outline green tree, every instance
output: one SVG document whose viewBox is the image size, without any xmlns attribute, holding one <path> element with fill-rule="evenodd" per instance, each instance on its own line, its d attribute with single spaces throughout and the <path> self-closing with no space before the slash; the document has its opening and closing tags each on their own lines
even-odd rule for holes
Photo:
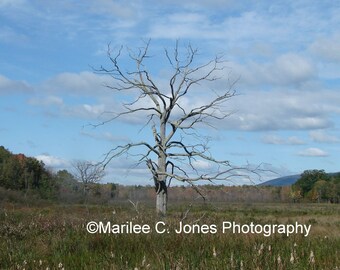
<svg viewBox="0 0 340 270">
<path fill-rule="evenodd" d="M 11 155 L 11 153 L 6 149 L 2 146 L 0 146 L 0 186 L 4 187 L 5 185 L 4 168 L 6 162 L 7 162 Z"/>
<path fill-rule="evenodd" d="M 32 190 L 36 193 L 38 193 L 41 197 L 49 199 L 50 198 L 54 198 L 56 193 L 58 189 L 58 186 L 53 176 L 53 174 L 46 169 L 44 164 L 33 157 L 27 157 L 23 154 L 13 154 L 2 146 L 0 146 L 0 186 L 9 189 L 19 190 L 23 190 L 27 191 Z"/>
<path fill-rule="evenodd" d="M 321 202 L 323 201 L 327 201 L 331 195 L 329 186 L 330 188 L 331 183 L 324 180 L 318 180 L 313 186 L 312 190 L 310 191 L 313 192 L 315 195 L 316 193 L 315 200 L 316 201 Z"/>
<path fill-rule="evenodd" d="M 7 188 L 8 189 L 14 189 L 18 190 L 26 188 L 25 187 L 25 176 L 23 168 L 19 161 L 15 156 L 11 156 L 10 158 L 3 163 L 2 170 L 2 179 L 3 187 Z"/>
<path fill-rule="evenodd" d="M 26 183 L 25 184 L 27 188 L 37 189 L 40 187 L 41 183 L 42 176 L 47 173 L 44 167 L 44 164 L 36 159 L 31 157 L 27 157 L 29 158 L 25 158 L 24 169 L 25 179 Z"/>
<path fill-rule="evenodd" d="M 80 187 L 80 185 L 76 178 L 75 178 L 73 174 L 64 169 L 65 170 L 60 170 L 54 175 L 56 183 L 60 186 L 61 190 L 66 190 L 70 192 L 75 192 L 79 191 Z"/>
<path fill-rule="evenodd" d="M 59 189 L 59 186 L 52 174 L 51 172 L 45 171 L 44 171 L 40 177 L 38 192 L 41 198 L 45 199 L 54 200 L 57 198 Z"/>
<path fill-rule="evenodd" d="M 337 174 L 332 176 L 331 179 L 331 184 L 328 190 L 326 191 L 330 194 L 329 197 L 330 202 L 335 203 L 339 203 L 340 201 L 340 173 Z"/>
<path fill-rule="evenodd" d="M 303 197 L 305 197 L 309 191 L 310 192 L 313 188 L 314 184 L 318 181 L 322 180 L 329 181 L 330 177 L 326 174 L 324 170 L 307 170 L 303 172 L 301 176 L 298 180 L 294 185 L 295 190 L 300 190 Z"/>
<path fill-rule="evenodd" d="M 0 146 L 0 164 L 4 163 L 5 161 L 9 159 L 12 154 L 11 153 L 11 152 L 7 150 L 7 149 L 2 146 Z"/>
<path fill-rule="evenodd" d="M 117 189 L 117 185 L 115 183 L 111 183 L 110 197 L 113 199 L 116 197 Z"/>
</svg>

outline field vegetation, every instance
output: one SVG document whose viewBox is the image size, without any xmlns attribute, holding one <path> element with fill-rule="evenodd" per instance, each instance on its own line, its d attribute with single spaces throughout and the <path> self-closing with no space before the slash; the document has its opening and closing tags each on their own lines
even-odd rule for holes
<svg viewBox="0 0 340 270">
<path fill-rule="evenodd" d="M 277 233 L 267 238 L 261 234 L 235 234 L 231 232 L 211 234 L 177 234 L 172 231 L 168 234 L 160 234 L 153 231 L 148 234 L 113 234 L 87 233 L 86 222 L 93 221 L 111 222 L 111 224 L 120 224 L 130 221 L 136 224 L 148 224 L 152 227 L 158 219 L 154 212 L 154 208 L 144 204 L 82 205 L 63 205 L 33 206 L 3 202 L 0 211 L 0 269 L 340 269 L 339 253 L 340 241 L 340 204 L 262 204 L 197 204 L 188 208 L 187 204 L 178 204 L 169 209 L 168 217 L 162 220 L 172 228 L 177 228 L 181 219 L 186 224 L 220 224 L 224 221 L 233 221 L 245 224 L 252 222 L 260 224 L 272 224 L 277 223 L 288 224 L 298 222 L 312 225 L 311 232 L 306 238 L 300 234 L 293 234 L 288 237 Z"/>
<path fill-rule="evenodd" d="M 43 163 L 22 154 L 15 155 L 0 146 L 0 269 L 135 269 L 302 269 L 340 269 L 340 210 L 339 199 L 340 195 L 339 174 L 329 176 L 323 171 L 306 171 L 294 186 L 277 187 L 269 186 L 227 186 L 207 185 L 198 187 L 205 200 L 192 188 L 183 186 L 171 187 L 167 216 L 161 219 L 156 214 L 154 202 L 156 195 L 152 186 L 124 186 L 112 183 L 105 184 L 91 183 L 88 192 L 84 192 L 84 183 L 66 170 L 55 172 L 47 170 Z M 224 220 L 241 224 L 294 224 L 311 225 L 311 233 L 306 237 L 300 233 L 294 233 L 289 236 L 282 234 L 273 234 L 268 237 L 262 234 L 222 232 L 220 228 Z M 129 233 L 114 234 L 92 233 L 87 232 L 87 224 L 92 221 L 121 225 L 130 222 L 141 225 L 146 224 L 152 228 L 152 232 L 143 234 Z M 216 233 L 174 233 L 181 221 L 185 224 L 207 226 L 215 225 L 219 228 Z M 170 233 L 157 233 L 154 229 L 154 225 L 161 220 L 168 226 Z"/>
</svg>

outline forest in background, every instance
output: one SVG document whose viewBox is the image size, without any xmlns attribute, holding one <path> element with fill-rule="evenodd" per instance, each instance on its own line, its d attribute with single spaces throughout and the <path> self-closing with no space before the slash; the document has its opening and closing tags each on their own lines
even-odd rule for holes
<svg viewBox="0 0 340 270">
<path fill-rule="evenodd" d="M 116 202 L 141 202 L 153 204 L 156 197 L 153 186 L 132 186 L 113 183 L 93 183 L 85 187 L 89 190 L 84 191 L 84 184 L 73 174 L 66 170 L 53 171 L 49 169 L 40 161 L 33 157 L 28 157 L 23 154 L 14 154 L 0 145 L 0 201 L 23 202 L 28 202 L 36 203 L 40 201 L 45 201 L 65 203 L 83 203 L 104 204 Z M 328 174 L 322 170 L 309 170 L 304 172 L 295 184 L 291 186 L 263 186 L 247 185 L 239 186 L 207 185 L 197 186 L 201 194 L 200 196 L 195 189 L 185 186 L 172 186 L 169 195 L 169 203 L 194 202 L 234 202 L 238 203 L 267 202 L 321 202 L 340 203 L 340 174 Z"/>
</svg>

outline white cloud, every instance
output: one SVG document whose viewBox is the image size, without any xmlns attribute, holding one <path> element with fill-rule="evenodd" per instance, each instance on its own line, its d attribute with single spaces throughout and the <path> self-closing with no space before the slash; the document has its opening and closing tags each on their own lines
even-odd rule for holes
<svg viewBox="0 0 340 270">
<path fill-rule="evenodd" d="M 100 96 L 108 93 L 103 85 L 109 80 L 109 76 L 103 76 L 97 75 L 92 72 L 85 71 L 78 73 L 62 73 L 55 76 L 51 78 L 44 82 L 41 86 L 41 91 L 46 92 L 59 94 L 78 95 L 84 96 L 88 95 L 95 96 Z"/>
<path fill-rule="evenodd" d="M 20 32 L 25 32 L 31 42 L 36 42 L 36 38 L 42 39 L 69 40 L 79 40 L 86 37 L 85 43 L 91 44 L 99 44 L 99 42 L 109 42 L 108 37 L 114 37 L 122 41 L 122 37 L 133 35 L 133 28 L 141 18 L 141 12 L 145 6 L 135 1 L 117 1 L 105 0 L 89 1 L 91 0 L 75 1 L 62 0 L 56 1 L 46 1 L 42 4 L 36 0 L 15 0 L 11 1 L 5 0 L 1 0 L 0 5 L 1 11 L 3 16 L 15 24 L 20 25 L 11 35 L 14 36 L 20 36 Z M 13 43 L 18 43 L 12 38 Z"/>
<path fill-rule="evenodd" d="M 328 153 L 318 148 L 308 148 L 299 152 L 298 153 L 299 156 L 312 157 L 324 157 L 328 156 Z"/>
<path fill-rule="evenodd" d="M 260 85 L 267 84 L 284 86 L 291 85 L 297 85 L 315 78 L 316 74 L 316 69 L 312 62 L 301 56 L 293 53 L 289 53 L 278 56 L 273 62 L 266 62 L 262 63 L 251 61 L 241 65 L 235 62 L 230 64 L 233 69 L 233 71 L 241 77 L 241 83 L 248 85 Z"/>
<path fill-rule="evenodd" d="M 309 134 L 312 140 L 316 142 L 327 143 L 338 143 L 340 142 L 340 138 L 337 137 L 326 133 L 325 131 L 321 130 L 314 130 L 316 131 L 311 131 Z"/>
<path fill-rule="evenodd" d="M 340 33 L 338 33 L 333 36 L 320 38 L 314 41 L 312 45 L 310 47 L 311 52 L 322 58 L 327 61 L 334 62 L 340 62 Z"/>
<path fill-rule="evenodd" d="M 287 140 L 287 144 L 292 145 L 298 145 L 305 144 L 305 142 L 297 137 L 293 136 L 291 138 L 290 136 Z"/>
<path fill-rule="evenodd" d="M 57 169 L 69 167 L 69 162 L 61 158 L 45 154 L 44 154 L 34 157 L 38 160 L 41 161 L 48 167 L 55 169 Z"/>
<path fill-rule="evenodd" d="M 105 111 L 105 105 L 103 104 L 97 104 L 93 105 L 85 104 L 81 104 L 77 105 L 68 105 L 63 107 L 61 111 L 61 114 L 68 116 L 79 118 L 90 119 L 94 119 L 100 117 Z"/>
<path fill-rule="evenodd" d="M 98 0 L 94 2 L 92 1 L 85 1 L 83 2 L 87 2 L 88 7 L 87 11 L 89 11 L 95 14 L 106 15 L 111 15 L 117 16 L 120 18 L 131 18 L 136 15 L 137 12 L 138 14 L 138 10 L 133 3 L 134 2 L 118 1 L 102 0 Z"/>
<path fill-rule="evenodd" d="M 324 90 L 316 91 L 295 91 L 287 90 L 285 91 L 274 90 L 270 91 L 250 91 L 240 96 L 234 97 L 230 105 L 230 110 L 237 112 L 218 125 L 227 129 L 252 130 L 291 130 L 320 129 L 331 127 L 334 123 L 331 117 L 334 114 L 339 114 L 340 95 L 335 91 L 328 91 Z"/>
<path fill-rule="evenodd" d="M 88 137 L 98 140 L 103 140 L 117 143 L 118 142 L 128 142 L 130 141 L 128 137 L 124 136 L 116 136 L 109 132 L 98 133 L 94 133 L 82 131 L 81 134 Z"/>
<path fill-rule="evenodd" d="M 224 32 L 218 25 L 211 23 L 209 18 L 202 14 L 186 12 L 187 13 L 173 13 L 165 16 L 161 16 L 156 23 L 150 25 L 150 29 L 147 35 L 155 39 L 195 39 L 204 37 L 204 39 L 219 39 L 224 38 Z"/>
<path fill-rule="evenodd" d="M 272 134 L 268 134 L 268 135 L 263 136 L 262 141 L 267 144 L 284 145 L 300 145 L 305 143 L 300 139 L 298 137 L 292 136 L 287 138 L 283 138 L 277 135 Z"/>
<path fill-rule="evenodd" d="M 11 80 L 8 78 L 0 74 L 0 94 L 5 94 L 22 93 L 29 93 L 33 90 L 31 86 L 25 82 L 23 81 L 19 81 Z"/>
<path fill-rule="evenodd" d="M 129 20 L 138 8 L 142 8 L 135 17 L 142 13 L 146 16 L 151 15 L 143 24 L 144 30 L 140 32 L 141 37 L 147 32 L 156 38 L 155 44 L 160 45 L 158 38 L 171 38 L 178 37 L 197 39 L 202 49 L 216 51 L 212 44 L 228 53 L 236 48 L 240 50 L 240 55 L 231 55 L 230 66 L 234 67 L 234 72 L 241 76 L 240 85 L 245 89 L 250 88 L 246 95 L 235 99 L 235 106 L 229 109 L 238 113 L 225 120 L 221 126 L 242 130 L 316 129 L 330 127 L 333 123 L 330 117 L 331 113 L 339 114 L 339 95 L 335 92 L 320 90 L 316 93 L 311 89 L 306 89 L 306 84 L 318 79 L 315 65 L 308 53 L 308 44 L 314 43 L 310 48 L 315 54 L 325 51 L 328 45 L 338 40 L 338 35 L 334 34 L 323 38 L 318 38 L 318 31 L 323 32 L 326 26 L 321 20 L 331 9 L 323 10 L 321 16 L 316 10 L 317 4 L 313 3 L 310 8 L 304 9 L 303 5 L 296 5 L 293 1 L 288 3 L 286 8 L 282 10 L 281 4 L 272 3 L 265 9 L 260 8 L 265 4 L 238 3 L 218 0 L 190 4 L 176 1 L 183 9 L 159 9 L 153 14 L 153 10 L 146 10 L 155 3 L 149 2 L 144 5 L 100 0 L 94 4 L 90 1 L 73 4 L 64 1 L 54 2 L 50 0 L 44 9 L 51 11 L 46 16 L 53 15 L 49 22 L 55 25 L 56 21 L 63 25 L 69 23 L 75 27 L 73 31 L 83 28 L 94 33 L 100 28 L 107 25 L 107 18 L 116 16 Z M 90 72 L 64 73 L 54 76 L 39 86 L 39 91 L 47 93 L 47 97 L 34 100 L 36 105 L 40 103 L 57 105 L 63 114 L 91 118 L 100 116 L 105 110 L 118 110 L 122 109 L 114 101 L 105 100 L 111 94 L 102 85 L 110 78 L 97 75 Z M 89 14 L 106 15 L 99 18 L 89 18 L 86 23 L 97 21 L 99 26 L 82 25 L 82 17 Z M 232 9 L 237 8 L 238 12 L 212 12 L 209 7 L 215 8 L 225 6 Z M 143 123 L 145 114 L 123 119 L 133 123 Z M 332 26 L 337 22 L 336 11 L 330 15 L 328 30 L 332 32 Z M 262 48 L 261 56 L 254 54 L 260 44 L 267 44 Z M 118 29 L 108 28 L 106 40 L 113 34 Z M 199 104 L 205 100 L 202 95 L 201 100 L 190 99 L 189 106 L 195 102 Z M 64 104 L 50 97 L 62 95 Z M 66 95 L 76 97 L 71 102 L 64 98 Z M 336 53 L 336 44 L 329 50 Z M 306 35 L 298 35 L 304 30 L 308 30 Z M 85 96 L 92 98 L 90 101 L 81 99 Z M 76 14 L 73 10 L 74 6 L 80 9 Z M 307 90 L 300 93 L 291 89 Z M 132 33 L 138 28 L 125 30 Z M 119 21 L 114 18 L 113 26 Z M 7 5 L 11 1 L 2 1 Z M 266 57 L 267 50 L 272 50 Z M 65 17 L 61 11 L 66 11 Z M 313 31 L 314 26 L 319 27 Z M 250 51 L 245 55 L 241 54 Z"/>
<path fill-rule="evenodd" d="M 281 84 L 284 84 L 286 81 L 291 82 L 299 82 L 304 80 L 309 79 L 315 75 L 315 69 L 312 63 L 301 56 L 293 53 L 285 54 L 277 58 L 274 69 L 276 69 L 276 74 L 273 74 L 274 77 L 278 77 Z"/>
<path fill-rule="evenodd" d="M 316 91 L 312 90 L 297 91 L 295 90 L 283 90 L 281 89 L 269 91 L 262 91 L 256 90 L 248 91 L 242 95 L 233 97 L 231 101 L 226 103 L 226 110 L 236 113 L 214 126 L 224 127 L 228 129 L 247 130 L 286 130 L 291 129 L 295 130 L 328 128 L 333 125 L 331 115 L 340 114 L 340 96 L 337 91 L 323 90 Z M 117 102 L 113 98 L 112 92 L 106 90 L 101 84 L 104 79 L 96 75 L 89 73 L 84 72 L 77 74 L 63 74 L 45 83 L 43 89 L 49 89 L 51 93 L 62 93 L 77 96 L 93 96 L 93 103 L 89 104 L 78 100 L 78 104 L 65 104 L 59 107 L 63 115 L 74 116 L 93 119 L 99 117 L 105 118 L 114 116 L 112 113 L 117 113 L 122 111 L 121 103 L 122 97 L 116 96 Z M 181 102 L 181 106 L 188 109 L 201 105 L 205 102 L 207 97 L 206 92 L 202 91 L 194 91 L 197 95 L 185 97 Z M 133 124 L 143 124 L 147 113 L 142 113 L 127 116 L 120 119 Z M 61 100 L 54 99 L 52 95 L 42 102 L 48 102 L 62 105 Z M 284 143 L 295 144 L 299 144 L 300 142 L 292 138 Z M 145 100 L 141 100 L 137 105 L 147 106 L 151 105 Z M 126 96 L 127 99 L 131 101 L 131 96 Z M 111 115 L 104 112 L 112 112 Z M 103 88 L 103 90 L 98 90 L 98 88 Z"/>
<path fill-rule="evenodd" d="M 276 145 L 285 144 L 285 140 L 282 138 L 276 135 L 271 134 L 269 135 L 270 134 L 263 136 L 262 141 L 267 144 L 274 144 Z"/>
<path fill-rule="evenodd" d="M 246 157 L 253 156 L 254 154 L 250 152 L 231 152 L 230 154 L 234 156 Z"/>
<path fill-rule="evenodd" d="M 196 160 L 192 162 L 192 165 L 198 170 L 208 170 L 212 168 L 212 166 L 211 162 L 210 162 L 203 160 Z"/>
<path fill-rule="evenodd" d="M 236 113 L 214 125 L 221 128 L 241 130 L 289 130 L 321 129 L 331 127 L 334 123 L 331 116 L 340 114 L 340 96 L 336 90 L 312 89 L 303 89 L 291 90 L 291 86 L 286 84 L 294 84 L 310 79 L 313 75 L 313 67 L 308 65 L 309 61 L 299 56 L 290 54 L 278 58 L 274 61 L 276 64 L 260 65 L 243 72 L 240 80 L 243 87 L 248 86 L 256 81 L 257 87 L 247 90 L 244 94 L 232 98 L 230 102 L 226 102 L 225 111 Z M 29 100 L 31 105 L 55 105 L 57 108 L 47 108 L 47 110 L 58 109 L 61 115 L 91 119 L 101 117 L 102 120 L 123 111 L 122 102 L 132 102 L 133 95 L 122 96 L 116 95 L 103 86 L 104 83 L 112 84 L 109 76 L 100 76 L 87 71 L 78 73 L 62 73 L 36 86 L 38 97 L 34 97 Z M 189 109 L 204 104 L 207 100 L 208 93 L 204 90 L 212 88 L 203 83 L 200 88 L 194 89 L 193 94 L 186 97 L 181 101 L 181 106 Z M 119 120 L 134 124 L 143 124 L 147 112 L 123 117 Z M 258 89 L 264 84 L 271 81 L 272 85 L 276 79 L 276 85 L 282 80 L 283 86 L 276 87 L 270 91 Z M 166 92 L 168 85 L 163 77 L 155 79 L 160 82 L 159 87 Z M 218 89 L 228 83 L 225 77 L 215 85 Z M 0 76 L 0 90 L 5 88 L 1 85 L 9 81 Z M 147 107 L 151 104 L 143 99 L 137 104 Z M 299 144 L 297 140 L 290 139 L 286 144 Z M 290 59 L 297 70 L 292 67 L 292 71 L 288 71 Z M 284 74 L 280 79 L 275 78 L 275 72 Z M 29 85 L 20 83 L 29 89 Z M 276 63 L 280 63 L 281 68 Z M 14 84 L 10 80 L 10 85 Z M 175 111 L 172 116 L 176 115 Z"/>
<path fill-rule="evenodd" d="M 54 115 L 90 119 L 96 119 L 102 116 L 105 112 L 111 112 L 113 108 L 117 109 L 121 108 L 121 105 L 117 106 L 115 105 L 114 96 L 104 85 L 109 76 L 104 77 L 90 72 L 81 72 L 79 73 L 65 73 L 59 74 L 51 78 L 36 86 L 35 96 L 31 98 L 27 101 L 30 105 L 44 108 L 44 112 L 48 115 Z M 109 117 L 109 113 L 106 113 L 105 116 Z"/>
<path fill-rule="evenodd" d="M 42 98 L 35 97 L 28 100 L 28 102 L 30 105 L 39 106 L 60 106 L 64 105 L 63 99 L 59 97 L 55 96 L 47 96 L 45 97 L 40 97 Z"/>
</svg>

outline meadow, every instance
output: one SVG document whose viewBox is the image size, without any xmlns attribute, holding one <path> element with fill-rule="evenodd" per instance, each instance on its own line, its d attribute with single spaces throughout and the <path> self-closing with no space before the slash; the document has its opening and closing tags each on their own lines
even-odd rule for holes
<svg viewBox="0 0 340 270">
<path fill-rule="evenodd" d="M 56 204 L 33 206 L 3 202 L 0 209 L 0 269 L 202 269 L 340 269 L 340 204 L 286 204 L 282 203 L 232 204 L 197 204 L 192 206 L 188 212 L 188 204 L 176 204 L 170 205 L 168 216 L 162 219 L 156 217 L 153 206 L 141 204 L 136 207 L 129 203 L 106 205 L 66 205 Z M 262 234 L 235 234 L 230 231 L 223 233 L 219 230 L 215 233 L 174 233 L 173 229 L 177 227 L 181 219 L 186 224 L 220 224 L 224 221 L 233 221 L 243 224 L 255 223 L 260 224 L 293 224 L 297 222 L 311 226 L 311 233 L 306 237 L 301 234 L 292 234 L 288 237 L 283 234 L 276 234 L 266 237 Z M 158 233 L 153 230 L 149 233 L 141 234 L 131 233 L 113 234 L 87 233 L 86 224 L 90 221 L 109 221 L 113 224 L 121 224 L 131 220 L 134 224 L 148 224 L 152 227 L 160 219 L 171 228 L 171 233 Z"/>
</svg>

